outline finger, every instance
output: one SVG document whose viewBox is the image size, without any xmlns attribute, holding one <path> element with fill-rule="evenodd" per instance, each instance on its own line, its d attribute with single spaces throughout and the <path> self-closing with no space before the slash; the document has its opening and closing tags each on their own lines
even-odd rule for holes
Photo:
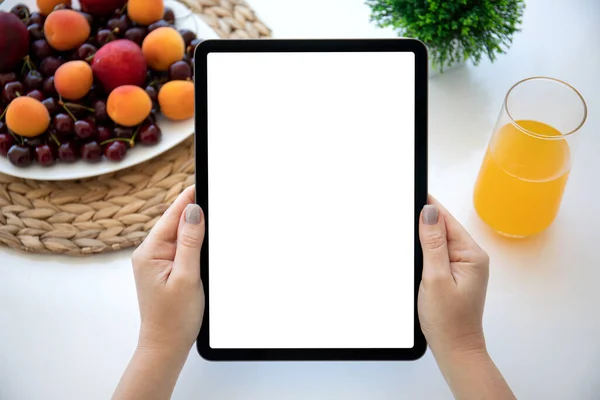
<svg viewBox="0 0 600 400">
<path fill-rule="evenodd" d="M 438 207 L 434 205 L 427 205 L 423 208 L 420 219 L 419 233 L 423 254 L 423 282 L 426 283 L 437 281 L 447 281 L 449 282 L 453 280 L 451 273 L 449 256 L 447 243 L 446 226 L 444 218 L 439 212 Z"/>
<path fill-rule="evenodd" d="M 429 195 L 428 199 L 428 203 L 437 207 L 440 215 L 444 218 L 446 225 L 448 241 L 460 243 L 466 247 L 473 247 L 473 245 L 480 248 L 468 232 L 456 218 L 436 199 L 433 196 Z"/>
<path fill-rule="evenodd" d="M 187 205 L 190 204 L 195 203 L 195 186 L 191 186 L 182 192 L 174 202 L 157 222 L 150 232 L 144 243 L 148 242 L 150 245 L 154 242 L 176 242 L 178 229 L 181 217 Z"/>
<path fill-rule="evenodd" d="M 205 220 L 203 212 L 199 205 L 195 204 L 189 204 L 186 208 L 180 222 L 177 240 L 177 246 L 172 275 L 176 277 L 183 277 L 193 282 L 199 281 L 200 277 L 200 259 L 201 249 L 205 234 Z"/>
</svg>

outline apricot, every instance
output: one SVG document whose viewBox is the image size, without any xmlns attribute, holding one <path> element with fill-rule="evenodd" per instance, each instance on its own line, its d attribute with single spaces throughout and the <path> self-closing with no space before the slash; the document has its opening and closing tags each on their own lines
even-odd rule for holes
<svg viewBox="0 0 600 400">
<path fill-rule="evenodd" d="M 70 100 L 78 100 L 84 97 L 91 89 L 93 82 L 93 74 L 92 69 L 88 63 L 84 61 L 70 61 L 61 65 L 56 71 L 54 77 L 54 83 L 56 91 L 64 98 Z"/>
<path fill-rule="evenodd" d="M 149 25 L 162 19 L 164 14 L 164 0 L 129 0 L 127 7 L 128 15 L 131 20 L 141 25 Z"/>
<path fill-rule="evenodd" d="M 195 100 L 194 95 L 194 83 L 190 81 L 171 81 L 163 85 L 158 94 L 158 99 L 161 111 L 162 114 L 169 119 L 178 121 L 188 119 L 194 117 L 194 104 Z"/>
<path fill-rule="evenodd" d="M 39 100 L 26 96 L 22 96 L 13 100 L 9 105 L 6 112 L 6 123 L 8 128 L 15 133 L 21 136 L 28 137 L 33 137 L 38 136 L 46 131 L 50 123 L 50 116 L 48 110 Z"/>
<path fill-rule="evenodd" d="M 132 127 L 141 123 L 150 115 L 152 107 L 152 102 L 145 90 L 137 86 L 131 85 L 125 85 L 116 88 L 110 94 L 107 100 L 106 109 L 109 117 L 118 124 L 127 127 Z"/>
<path fill-rule="evenodd" d="M 46 16 L 50 14 L 58 4 L 63 4 L 67 6 L 71 6 L 72 1 L 70 0 L 37 0 L 37 5 L 39 9 L 40 13 Z"/>
<path fill-rule="evenodd" d="M 142 51 L 145 57 L 147 64 L 153 69 L 159 71 L 167 71 L 172 64 L 183 59 L 185 48 L 185 43 L 178 31 L 170 27 L 162 27 L 154 30 L 147 35 L 142 44 Z"/>
<path fill-rule="evenodd" d="M 91 28 L 86 18 L 80 13 L 76 11 L 68 9 L 64 9 L 51 12 L 46 19 L 44 26 L 44 32 L 47 42 L 55 49 L 61 51 L 66 51 L 75 49 L 85 43 L 90 34 Z"/>
</svg>

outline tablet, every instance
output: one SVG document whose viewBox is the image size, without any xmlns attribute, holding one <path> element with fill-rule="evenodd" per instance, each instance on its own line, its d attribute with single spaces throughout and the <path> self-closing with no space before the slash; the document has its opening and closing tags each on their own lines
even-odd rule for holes
<svg viewBox="0 0 600 400">
<path fill-rule="evenodd" d="M 427 197 L 427 52 L 421 41 L 392 38 L 388 40 L 206 40 L 198 46 L 195 57 L 196 79 L 196 157 L 197 203 L 205 210 L 206 234 L 201 255 L 201 274 L 206 296 L 204 319 L 197 343 L 199 354 L 207 360 L 410 360 L 419 358 L 427 348 L 418 320 L 416 299 L 422 271 L 422 255 L 418 237 L 418 217 Z"/>
</svg>

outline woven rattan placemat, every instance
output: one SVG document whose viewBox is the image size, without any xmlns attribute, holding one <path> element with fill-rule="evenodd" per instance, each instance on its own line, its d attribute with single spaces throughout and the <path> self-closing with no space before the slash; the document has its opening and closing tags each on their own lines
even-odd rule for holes
<svg viewBox="0 0 600 400">
<path fill-rule="evenodd" d="M 194 183 L 194 160 L 193 137 L 175 148 L 143 164 L 118 172 L 83 180 L 58 182 L 26 180 L 0 174 L 0 243 L 25 252 L 83 255 L 107 252 L 139 245 L 162 214 L 183 190 Z M 222 38 L 258 38 L 270 36 L 270 31 L 256 16 L 245 0 L 178 0 L 198 14 Z"/>
</svg>

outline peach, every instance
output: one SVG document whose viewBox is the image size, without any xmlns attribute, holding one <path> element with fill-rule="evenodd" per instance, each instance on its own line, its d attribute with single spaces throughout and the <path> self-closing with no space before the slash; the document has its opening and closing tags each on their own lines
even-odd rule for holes
<svg viewBox="0 0 600 400">
<path fill-rule="evenodd" d="M 158 71 L 167 71 L 172 64 L 183 59 L 185 48 L 185 43 L 180 33 L 172 27 L 162 27 L 154 30 L 147 35 L 142 44 L 142 50 L 145 57 L 146 61 L 151 68 Z"/>
<path fill-rule="evenodd" d="M 26 96 L 22 96 L 13 100 L 9 105 L 6 112 L 6 122 L 8 129 L 21 136 L 28 137 L 33 137 L 38 136 L 46 131 L 50 123 L 50 116 L 48 110 L 39 100 Z"/>
<path fill-rule="evenodd" d="M 55 49 L 61 51 L 66 51 L 75 49 L 85 43 L 90 34 L 91 28 L 86 18 L 79 12 L 68 9 L 52 11 L 45 20 L 44 27 L 44 33 L 49 44 Z"/>
<path fill-rule="evenodd" d="M 92 15 L 99 16 L 106 16 L 110 15 L 118 9 L 122 9 L 127 2 L 127 0 L 80 0 L 82 11 L 86 12 Z"/>
<path fill-rule="evenodd" d="M 132 85 L 141 86 L 145 83 L 147 75 L 147 65 L 142 51 L 138 45 L 132 41 L 125 39 L 120 39 L 109 43 L 101 47 L 95 55 L 92 64 L 92 69 L 96 78 L 100 81 L 106 92 L 109 93 L 114 89 L 123 85 Z"/>
<path fill-rule="evenodd" d="M 129 17 L 132 21 L 142 25 L 149 25 L 162 19 L 164 14 L 164 0 L 129 0 L 127 8 Z"/>
<path fill-rule="evenodd" d="M 59 67 L 56 71 L 54 77 L 54 83 L 56 91 L 64 98 L 70 100 L 78 100 L 86 96 L 93 84 L 93 76 L 92 69 L 88 63 L 84 61 L 69 61 Z"/>
<path fill-rule="evenodd" d="M 29 33 L 27 28 L 17 16 L 11 13 L 0 11 L 0 73 L 6 73 L 11 72 L 28 53 L 29 47 Z"/>
<path fill-rule="evenodd" d="M 159 92 L 158 97 L 161 113 L 169 119 L 178 121 L 188 119 L 194 117 L 194 104 L 195 100 L 194 95 L 194 83 L 190 81 L 171 81 L 162 86 Z"/>
<path fill-rule="evenodd" d="M 117 124 L 127 127 L 132 127 L 141 123 L 150 115 L 152 107 L 152 102 L 145 90 L 137 86 L 131 85 L 125 85 L 117 88 L 112 91 L 107 99 L 106 108 L 109 117 Z"/>
<path fill-rule="evenodd" d="M 46 16 L 50 14 L 58 4 L 63 4 L 67 6 L 71 6 L 72 1 L 70 0 L 37 0 L 37 5 L 39 9 L 40 13 Z"/>
</svg>

